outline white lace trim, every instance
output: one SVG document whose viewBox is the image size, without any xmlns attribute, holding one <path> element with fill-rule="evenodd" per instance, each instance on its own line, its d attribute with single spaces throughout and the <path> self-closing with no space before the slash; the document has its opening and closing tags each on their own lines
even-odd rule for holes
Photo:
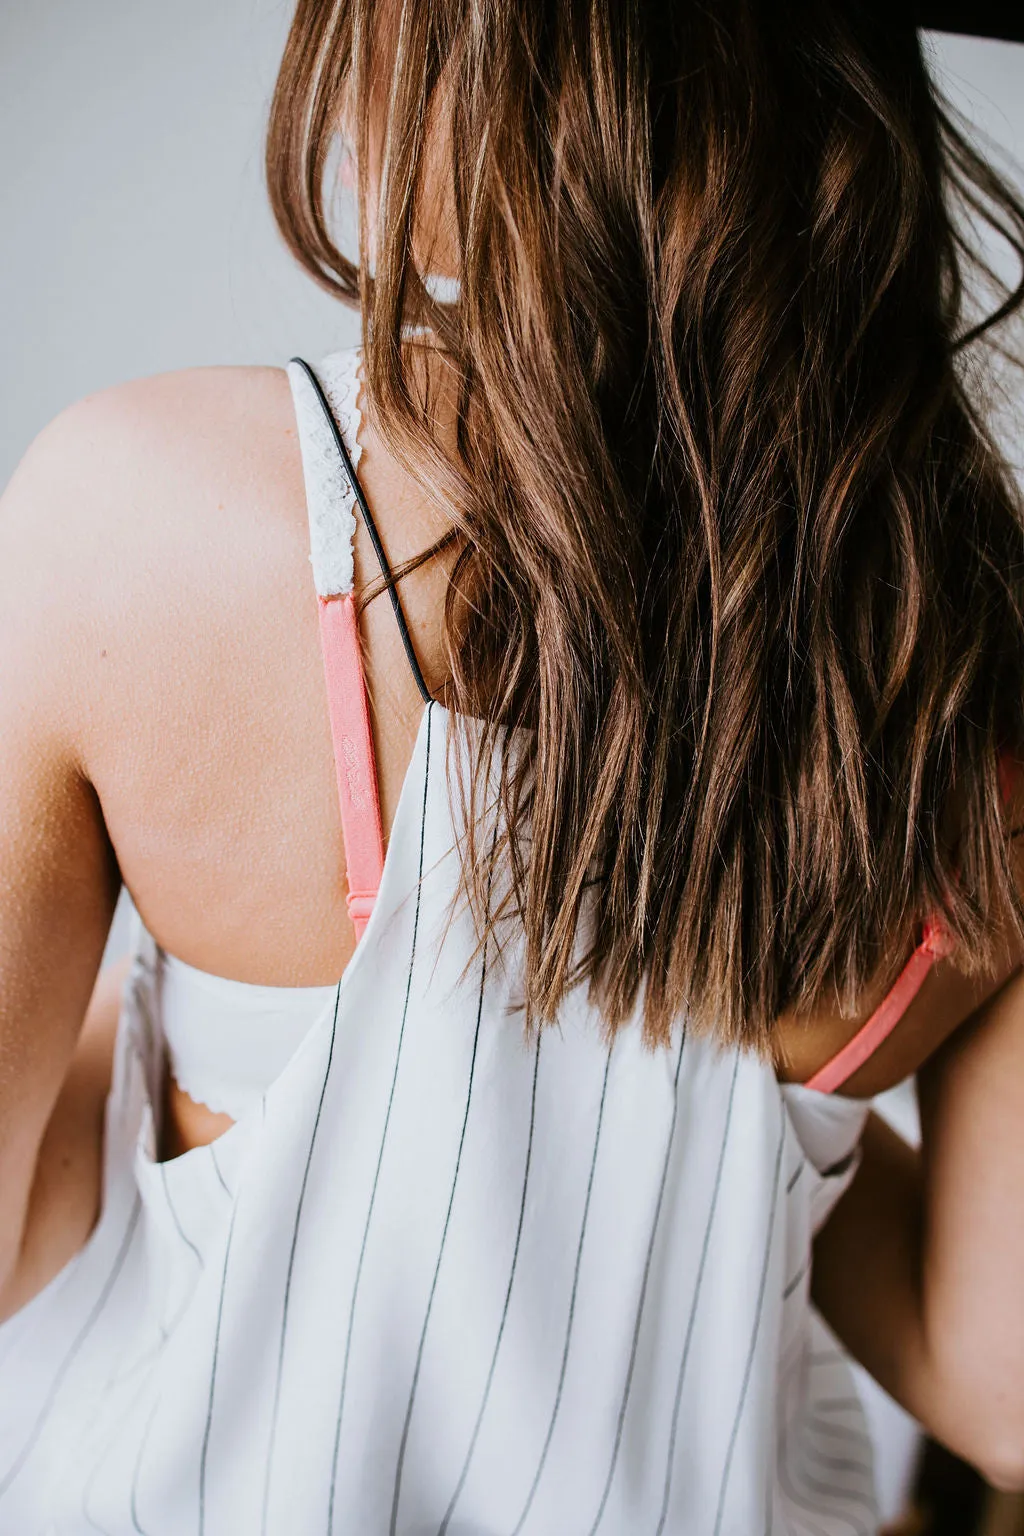
<svg viewBox="0 0 1024 1536">
<path fill-rule="evenodd" d="M 161 950 L 159 1013 L 168 1066 L 176 1084 L 196 1102 L 238 1120 L 255 1105 L 284 1070 L 299 1047 L 336 998 L 337 986 L 277 987 L 235 981 L 197 969 Z"/>
<path fill-rule="evenodd" d="M 288 368 L 298 426 L 310 529 L 311 561 L 317 594 L 325 598 L 350 593 L 354 585 L 353 542 L 356 526 L 356 495 L 314 390 L 302 368 L 293 362 Z M 318 376 L 354 465 L 358 465 L 361 454 L 359 436 L 361 425 L 360 395 L 362 386 L 361 349 L 357 347 L 332 354 L 317 367 Z"/>
<path fill-rule="evenodd" d="M 170 1068 L 175 1085 L 194 1102 L 213 1113 L 226 1115 L 234 1121 L 240 1120 L 262 1098 L 262 1092 L 247 1085 L 242 1085 L 232 1082 L 216 1082 L 211 1080 L 206 1072 L 200 1070 L 195 1076 L 183 1071 L 179 1062 L 175 1062 Z"/>
</svg>

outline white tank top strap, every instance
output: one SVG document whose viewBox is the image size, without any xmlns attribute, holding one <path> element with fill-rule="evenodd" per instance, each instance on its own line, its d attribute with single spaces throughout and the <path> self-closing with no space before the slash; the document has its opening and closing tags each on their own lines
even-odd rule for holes
<svg viewBox="0 0 1024 1536">
<path fill-rule="evenodd" d="M 357 939 L 361 938 L 375 903 L 384 864 L 384 834 L 380 808 L 374 745 L 354 594 L 353 538 L 356 526 L 355 507 L 359 508 L 389 585 L 396 612 L 400 610 L 384 554 L 357 477 L 359 409 L 358 352 L 331 355 L 316 370 L 299 357 L 289 365 L 306 485 L 314 584 L 317 591 L 321 640 L 346 861 L 347 905 Z"/>
<path fill-rule="evenodd" d="M 353 540 L 356 528 L 357 496 L 343 458 L 338 449 L 332 424 L 325 412 L 307 367 L 298 359 L 293 359 L 287 370 L 295 408 L 304 477 L 310 531 L 311 561 L 317 594 L 324 599 L 351 593 L 354 583 Z M 360 430 L 361 349 L 352 348 L 330 355 L 317 366 L 316 375 L 354 468 L 361 456 Z"/>
<path fill-rule="evenodd" d="M 159 967 L 160 1009 L 170 1070 L 177 1085 L 198 1102 L 237 1121 L 257 1103 L 335 998 L 337 986 L 304 988 L 260 986 L 222 978 L 199 970 L 161 950 Z M 325 605 L 332 615 L 351 604 L 357 494 L 335 434 L 339 433 L 354 468 L 360 456 L 360 352 L 351 349 L 330 355 L 313 369 L 296 359 L 289 367 L 306 491 L 314 585 L 320 601 L 322 625 Z M 345 677 L 346 691 L 362 691 L 362 678 Z M 346 638 L 349 652 L 359 646 L 354 632 Z M 365 923 L 367 901 L 353 918 Z"/>
</svg>

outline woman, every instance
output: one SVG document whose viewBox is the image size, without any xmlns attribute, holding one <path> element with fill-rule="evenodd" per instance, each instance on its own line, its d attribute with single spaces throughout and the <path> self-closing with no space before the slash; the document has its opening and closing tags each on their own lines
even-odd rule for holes
<svg viewBox="0 0 1024 1536">
<path fill-rule="evenodd" d="M 838 0 L 808 6 L 466 5 L 460 0 L 300 0 L 274 100 L 267 165 L 277 219 L 300 260 L 362 314 L 367 347 L 317 364 L 170 375 L 84 401 L 42 434 L 6 494 L 0 526 L 0 839 L 0 1370 L 0 1531 L 870 1532 L 876 1525 L 869 1450 L 846 1356 L 810 1306 L 814 1300 L 853 1353 L 941 1438 L 1002 1484 L 1021 1482 L 1024 1447 L 1020 1112 L 1024 1009 L 1016 760 L 1024 749 L 1021 511 L 961 370 L 965 251 L 954 204 L 996 221 L 1021 245 L 1024 211 L 940 111 L 913 31 Z M 922 1160 L 867 1118 L 863 1098 L 922 1069 Z M 328 219 L 341 128 L 357 171 L 360 262 L 337 250 Z M 96 974 L 121 881 L 142 915 L 125 986 Z"/>
</svg>

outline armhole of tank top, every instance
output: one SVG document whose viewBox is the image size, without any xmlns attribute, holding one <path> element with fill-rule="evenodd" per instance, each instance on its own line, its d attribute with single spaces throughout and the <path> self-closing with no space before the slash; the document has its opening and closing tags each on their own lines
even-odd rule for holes
<svg viewBox="0 0 1024 1536">
<path fill-rule="evenodd" d="M 348 883 L 347 906 L 358 941 L 362 937 L 379 889 L 384 860 L 384 844 L 374 748 L 354 597 L 353 545 L 358 495 L 353 468 L 359 457 L 358 353 L 340 353 L 327 388 L 308 363 L 296 357 L 288 366 L 302 461 L 310 535 L 310 560 L 313 572 Z"/>
<path fill-rule="evenodd" d="M 942 917 L 934 914 L 924 925 L 921 939 L 895 982 L 880 1004 L 847 1044 L 806 1081 L 804 1086 L 826 1094 L 835 1092 L 875 1053 L 900 1022 L 936 961 L 946 957 L 952 952 L 954 945 Z M 1022 765 L 1014 760 L 1009 752 L 1002 751 L 997 766 L 1000 794 L 1004 807 L 1008 805 Z"/>
</svg>

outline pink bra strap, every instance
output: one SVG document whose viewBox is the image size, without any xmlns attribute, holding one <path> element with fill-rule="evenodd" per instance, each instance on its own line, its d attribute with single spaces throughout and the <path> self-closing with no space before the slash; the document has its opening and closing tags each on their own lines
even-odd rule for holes
<svg viewBox="0 0 1024 1536">
<path fill-rule="evenodd" d="M 348 877 L 347 906 L 358 940 L 362 937 L 379 889 L 384 861 L 384 843 L 371 727 L 354 600 L 350 593 L 318 599 L 319 623 Z"/>
<path fill-rule="evenodd" d="M 955 946 L 941 918 L 933 917 L 926 922 L 921 940 L 891 989 L 879 1006 L 850 1041 L 806 1082 L 806 1086 L 824 1093 L 834 1092 L 865 1063 L 889 1035 L 903 1016 L 935 962 L 949 955 Z M 999 787 L 1004 806 L 1009 802 L 1020 766 L 1007 751 L 1000 753 L 998 764 Z"/>
<path fill-rule="evenodd" d="M 935 961 L 949 954 L 953 946 L 945 927 L 939 920 L 934 919 L 925 924 L 923 937 L 892 987 L 878 1007 L 850 1041 L 806 1082 L 806 1086 L 824 1093 L 834 1092 L 865 1063 L 894 1029 L 917 993 Z"/>
<path fill-rule="evenodd" d="M 359 456 L 359 353 L 348 349 L 321 364 L 330 380 L 338 416 L 316 371 L 301 358 L 293 358 L 287 369 L 295 403 L 310 526 L 310 557 L 317 596 L 320 635 L 347 870 L 347 907 L 358 939 L 362 938 L 378 893 L 384 865 L 384 840 L 368 701 L 353 592 L 356 509 L 360 511 L 384 575 L 415 676 L 425 692 L 387 559 L 356 474 L 355 461 Z M 351 451 L 344 437 L 347 430 L 353 443 Z"/>
</svg>

